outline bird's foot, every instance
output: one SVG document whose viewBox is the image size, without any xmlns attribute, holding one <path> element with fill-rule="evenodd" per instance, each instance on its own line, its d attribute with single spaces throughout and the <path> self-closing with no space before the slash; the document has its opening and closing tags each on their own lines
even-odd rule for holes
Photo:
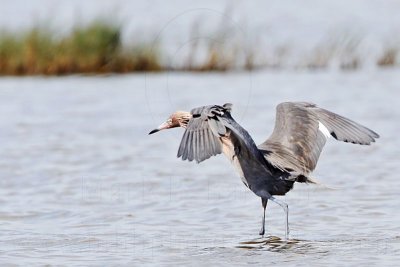
<svg viewBox="0 0 400 267">
<path fill-rule="evenodd" d="M 262 227 L 259 233 L 260 236 L 264 237 L 265 231 L 264 227 Z"/>
</svg>

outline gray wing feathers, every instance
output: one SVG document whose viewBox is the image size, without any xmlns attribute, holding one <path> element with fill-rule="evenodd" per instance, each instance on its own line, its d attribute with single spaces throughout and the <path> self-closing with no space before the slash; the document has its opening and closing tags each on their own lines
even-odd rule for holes
<svg viewBox="0 0 400 267">
<path fill-rule="evenodd" d="M 218 120 L 214 119 L 210 119 L 212 120 L 209 120 L 209 126 L 212 131 L 216 136 L 221 135 L 225 135 L 226 131 L 226 129 L 224 125 Z"/>
<path fill-rule="evenodd" d="M 205 124 L 208 122 L 204 122 L 196 128 L 195 125 L 190 125 L 190 121 L 188 127 L 183 136 L 178 152 L 177 156 L 185 160 L 200 162 L 222 152 L 221 147 L 220 141 L 218 139 Z"/>
<path fill-rule="evenodd" d="M 282 171 L 286 171 L 290 170 L 296 172 L 300 174 L 306 173 L 308 171 L 305 165 L 294 155 L 290 149 L 278 143 L 270 142 L 259 147 L 260 151 L 262 152 L 269 162 L 271 164 L 276 168 L 280 169 Z"/>
<path fill-rule="evenodd" d="M 373 142 L 375 142 L 375 138 L 379 138 L 379 135 L 373 131 L 351 120 L 336 114 L 324 109 L 316 108 L 315 111 L 319 119 L 325 126 L 329 130 L 331 135 L 336 139 L 340 141 L 349 142 L 356 144 L 367 145 Z"/>
<path fill-rule="evenodd" d="M 282 103 L 277 106 L 275 127 L 271 136 L 263 143 L 259 147 L 263 152 L 269 162 L 277 168 L 288 170 L 301 174 L 305 174 L 314 169 L 323 146 L 326 140 L 318 130 L 318 121 L 315 115 L 307 110 L 304 103 Z"/>
<path fill-rule="evenodd" d="M 264 155 L 271 164 L 280 169 L 290 170 L 302 174 L 307 174 L 315 169 L 319 157 L 329 135 L 340 141 L 355 143 L 355 144 L 368 145 L 380 136 L 371 130 L 355 122 L 327 110 L 319 108 L 315 104 L 302 102 L 287 102 L 277 105 L 276 123 L 273 133 L 265 142 L 258 146 Z M 320 129 L 320 123 L 324 126 L 329 133 Z"/>
<path fill-rule="evenodd" d="M 226 134 L 226 128 L 223 123 L 219 119 L 219 115 L 221 115 L 225 112 L 229 112 L 231 107 L 226 104 L 223 106 L 207 106 L 196 108 L 191 111 L 192 117 L 188 124 L 180 145 L 177 156 L 182 158 L 182 160 L 196 161 L 198 163 L 218 154 L 222 153 L 222 147 L 220 137 Z"/>
</svg>

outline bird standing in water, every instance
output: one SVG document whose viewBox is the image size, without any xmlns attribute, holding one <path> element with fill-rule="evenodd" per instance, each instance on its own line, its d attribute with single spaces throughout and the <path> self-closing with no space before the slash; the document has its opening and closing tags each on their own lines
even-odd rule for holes
<svg viewBox="0 0 400 267">
<path fill-rule="evenodd" d="M 305 102 L 286 102 L 277 105 L 275 127 L 270 137 L 264 142 L 257 146 L 247 131 L 234 120 L 231 115 L 232 104 L 204 106 L 192 109 L 191 112 L 177 111 L 170 116 L 167 121 L 148 134 L 152 134 L 161 130 L 178 127 L 182 127 L 186 129 L 182 137 L 177 156 L 184 160 L 201 162 L 213 156 L 223 153 L 231 162 L 245 185 L 254 193 L 261 198 L 263 210 L 262 223 L 259 235 L 265 235 L 265 210 L 269 200 L 281 206 L 285 212 L 285 237 L 288 238 L 289 231 L 288 220 L 288 205 L 282 201 L 275 198 L 276 195 L 284 195 L 293 188 L 294 182 L 309 183 L 316 183 L 309 175 L 315 168 L 322 149 L 328 138 L 332 137 L 340 141 L 363 145 L 370 145 L 379 135 L 373 131 L 351 120 L 324 109 L 318 107 L 314 104 Z"/>
</svg>

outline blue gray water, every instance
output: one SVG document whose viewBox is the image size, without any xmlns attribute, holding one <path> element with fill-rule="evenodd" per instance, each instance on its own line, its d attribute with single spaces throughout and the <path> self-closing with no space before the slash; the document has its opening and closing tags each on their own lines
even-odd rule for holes
<svg viewBox="0 0 400 267">
<path fill-rule="evenodd" d="M 218 74 L 167 73 L 142 75 L 46 78 L 0 78 L 0 265 L 74 265 L 177 265 L 289 265 L 307 266 L 315 264 L 328 266 L 396 265 L 400 259 L 399 171 L 400 140 L 398 136 L 400 128 L 400 76 L 398 70 L 351 72 L 265 72 Z M 264 141 L 272 131 L 276 104 L 288 100 L 307 100 L 351 118 L 377 131 L 382 136 L 375 145 L 366 147 L 328 141 L 314 175 L 328 187 L 299 184 L 281 200 L 289 203 L 291 232 L 289 242 L 284 242 L 284 214 L 278 206 L 269 203 L 267 214 L 267 235 L 265 239 L 258 238 L 262 210 L 260 200 L 244 187 L 227 160 L 222 155 L 198 164 L 183 162 L 175 157 L 183 130 L 175 129 L 148 136 L 148 132 L 162 122 L 175 110 L 188 110 L 198 105 L 233 103 L 233 116 L 247 129 L 257 143 Z"/>
</svg>

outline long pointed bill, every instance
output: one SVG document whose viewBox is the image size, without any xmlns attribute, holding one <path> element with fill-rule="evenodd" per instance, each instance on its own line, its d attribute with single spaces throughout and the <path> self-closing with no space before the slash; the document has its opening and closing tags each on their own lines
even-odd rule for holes
<svg viewBox="0 0 400 267">
<path fill-rule="evenodd" d="M 149 135 L 165 129 L 168 129 L 170 125 L 166 122 L 163 123 L 155 129 L 149 132 Z"/>
<path fill-rule="evenodd" d="M 153 129 L 153 130 L 149 132 L 149 136 L 150 135 L 159 131 L 161 130 L 157 129 Z"/>
</svg>

